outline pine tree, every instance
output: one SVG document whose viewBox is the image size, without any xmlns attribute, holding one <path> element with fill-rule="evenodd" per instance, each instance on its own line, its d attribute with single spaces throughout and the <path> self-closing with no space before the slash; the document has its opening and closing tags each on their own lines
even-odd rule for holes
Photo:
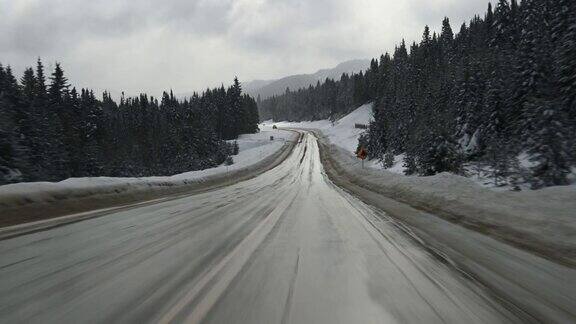
<svg viewBox="0 0 576 324">
<path fill-rule="evenodd" d="M 449 18 L 445 17 L 442 23 L 442 29 L 440 38 L 441 52 L 441 57 L 445 63 L 447 68 L 452 62 L 453 60 L 453 50 L 454 34 L 450 25 Z"/>
<path fill-rule="evenodd" d="M 414 155 L 410 152 L 409 151 L 405 153 L 405 154 L 403 162 L 404 171 L 405 175 L 413 175 L 417 173 L 417 168 L 415 159 Z"/>
<path fill-rule="evenodd" d="M 28 150 L 27 158 L 29 169 L 26 175 L 27 180 L 47 180 L 46 175 L 48 172 L 47 164 L 49 160 L 48 152 L 50 147 L 50 138 L 47 136 L 49 128 L 49 113 L 47 107 L 47 90 L 43 64 L 39 58 L 36 63 L 36 74 L 33 82 L 29 72 L 24 77 L 22 82 L 25 90 L 24 95 L 24 100 L 27 107 L 23 107 L 28 110 L 30 118 L 28 127 L 24 127 Z"/>
<path fill-rule="evenodd" d="M 484 155 L 480 161 L 478 161 L 479 164 L 489 166 L 490 173 L 494 186 L 499 187 L 511 184 L 516 187 L 522 179 L 522 176 L 517 155 L 517 151 L 514 145 L 504 138 L 494 137 L 489 139 Z"/>
<path fill-rule="evenodd" d="M 338 81 L 329 80 L 306 89 L 288 91 L 283 95 L 259 101 L 259 111 L 276 119 L 301 120 L 332 118 L 342 115 L 369 100 L 374 102 L 374 120 L 366 134 L 360 138 L 359 143 L 369 148 L 371 158 L 382 161 L 392 154 L 405 154 L 406 173 L 430 175 L 442 171 L 460 172 L 463 160 L 490 165 L 497 185 L 509 182 L 518 189 L 526 173 L 519 165 L 517 157 L 520 152 L 529 152 L 536 165 L 531 176 L 538 187 L 565 183 L 566 172 L 576 164 L 576 89 L 575 24 L 576 1 L 560 0 L 556 2 L 536 0 L 499 0 L 493 10 L 491 3 L 484 17 L 476 16 L 455 35 L 447 17 L 442 21 L 442 32 L 438 35 L 425 26 L 421 41 L 412 43 L 408 52 L 404 39 L 396 48 L 393 56 L 381 55 L 379 62 L 372 59 L 369 71 L 343 77 Z"/>
<path fill-rule="evenodd" d="M 46 79 L 44 73 L 44 69 L 43 64 L 40 58 L 39 57 L 37 61 L 36 72 L 36 84 L 35 82 L 36 88 L 36 97 L 39 105 L 43 105 L 47 94 Z"/>
<path fill-rule="evenodd" d="M 51 77 L 51 82 L 48 93 L 50 102 L 53 104 L 62 102 L 63 98 L 69 87 L 67 79 L 64 76 L 64 72 L 61 67 L 60 63 L 56 63 L 55 69 Z"/>
<path fill-rule="evenodd" d="M 394 154 L 390 152 L 387 152 L 384 156 L 383 161 L 382 159 L 382 164 L 385 169 L 388 169 L 394 166 L 394 162 L 395 158 Z"/>
<path fill-rule="evenodd" d="M 535 111 L 534 118 L 536 132 L 533 136 L 533 140 L 528 152 L 532 156 L 531 161 L 537 164 L 532 169 L 533 181 L 533 187 L 537 189 L 547 186 L 560 185 L 564 185 L 568 184 L 567 176 L 570 172 L 570 150 L 566 125 L 564 125 L 566 119 L 556 105 L 561 105 L 561 101 L 550 99 L 534 99 L 528 105 Z"/>
<path fill-rule="evenodd" d="M 568 0 L 560 0 L 559 8 L 555 18 L 553 35 L 557 39 L 556 43 L 557 47 L 556 53 L 559 77 L 562 94 L 565 98 L 568 110 L 572 112 L 572 118 L 576 112 L 576 78 L 576 44 L 576 2 Z"/>
<path fill-rule="evenodd" d="M 456 127 L 456 136 L 460 141 L 462 148 L 468 156 L 472 158 L 479 154 L 478 140 L 479 132 L 481 128 L 481 117 L 484 112 L 484 87 L 480 68 L 477 63 L 471 63 L 466 59 L 463 64 L 463 75 L 457 84 L 455 89 L 456 93 L 454 100 L 454 107 L 457 116 Z"/>
<path fill-rule="evenodd" d="M 3 68 L 0 64 L 0 183 L 6 183 L 24 180 L 22 173 L 27 166 L 24 158 L 26 154 L 25 147 L 23 147 L 20 135 L 21 131 L 19 121 L 23 117 L 19 110 L 22 103 L 19 87 L 10 67 Z"/>
<path fill-rule="evenodd" d="M 23 76 L 21 80 L 21 85 L 24 104 L 25 106 L 30 107 L 35 99 L 37 86 L 36 81 L 36 77 L 34 76 L 34 72 L 32 68 L 27 68 L 24 72 Z"/>
<path fill-rule="evenodd" d="M 576 125 L 576 21 L 576 2 L 568 0 L 559 0 L 557 5 L 554 8 L 552 22 L 552 39 L 555 48 L 554 53 L 554 60 L 556 69 L 555 73 L 561 93 L 563 99 L 561 105 L 566 121 L 567 125 Z M 576 127 L 571 126 L 567 130 L 569 146 L 572 153 L 571 158 L 573 165 L 576 165 Z"/>
<path fill-rule="evenodd" d="M 45 130 L 48 137 L 45 142 L 47 150 L 43 166 L 45 172 L 47 172 L 48 179 L 53 180 L 62 180 L 70 177 L 69 157 L 66 148 L 67 140 L 71 137 L 69 129 L 65 129 L 63 123 L 68 121 L 65 114 L 68 113 L 65 100 L 67 93 L 68 85 L 62 69 L 58 63 L 57 63 L 50 79 L 51 81 L 48 91 L 48 106 L 45 107 L 48 120 L 48 128 Z"/>
</svg>

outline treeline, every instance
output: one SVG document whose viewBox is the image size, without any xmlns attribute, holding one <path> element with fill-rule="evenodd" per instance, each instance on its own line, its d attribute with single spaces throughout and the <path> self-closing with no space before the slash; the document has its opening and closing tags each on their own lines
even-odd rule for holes
<svg viewBox="0 0 576 324">
<path fill-rule="evenodd" d="M 351 76 L 344 73 L 338 82 L 327 78 L 323 83 L 318 82 L 315 86 L 311 86 L 305 89 L 301 89 L 294 91 L 287 89 L 284 95 L 279 96 L 275 96 L 258 102 L 259 113 L 262 120 L 293 121 L 315 120 L 328 119 L 334 120 L 348 113 L 355 107 L 366 101 L 368 97 L 364 93 L 364 76 L 362 73 Z"/>
<path fill-rule="evenodd" d="M 520 4 L 515 1 L 499 0 L 494 10 L 490 4 L 484 17 L 475 17 L 455 35 L 447 18 L 443 21 L 441 33 L 433 33 L 426 27 L 421 41 L 408 46 L 403 40 L 392 55 L 386 54 L 372 61 L 371 68 L 363 74 L 350 78 L 359 80 L 348 100 L 374 101 L 374 120 L 366 135 L 361 138 L 361 145 L 366 146 L 371 157 L 382 161 L 388 167 L 395 155 L 403 154 L 407 174 L 430 175 L 445 172 L 464 173 L 466 163 L 471 162 L 478 166 L 487 166 L 497 183 L 529 181 L 534 188 L 567 184 L 571 167 L 576 166 L 576 2 L 572 0 L 523 0 Z M 273 101 L 280 102 L 295 94 L 290 92 L 285 98 L 273 98 L 261 106 L 267 110 L 278 109 L 282 106 L 266 107 Z M 523 168 L 518 158 L 522 153 L 530 158 L 531 168 Z"/>
<path fill-rule="evenodd" d="M 60 65 L 57 63 L 48 83 L 42 62 L 38 60 L 36 69 L 27 68 L 18 83 L 9 67 L 0 67 L 0 184 L 24 181 L 57 181 L 72 177 L 109 176 L 136 177 L 140 176 L 167 175 L 213 167 L 222 163 L 238 149 L 225 141 L 237 138 L 239 134 L 257 132 L 258 116 L 256 102 L 250 97 L 243 94 L 237 78 L 231 87 L 208 90 L 184 100 L 177 100 L 172 93 L 164 92 L 162 98 L 149 97 L 145 94 L 132 98 L 123 97 L 116 103 L 106 91 L 99 100 L 92 90 L 82 89 L 78 91 L 70 86 Z"/>
</svg>

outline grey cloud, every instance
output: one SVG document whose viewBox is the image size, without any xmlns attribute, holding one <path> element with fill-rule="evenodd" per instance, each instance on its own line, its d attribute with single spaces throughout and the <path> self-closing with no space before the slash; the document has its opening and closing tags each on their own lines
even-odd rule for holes
<svg viewBox="0 0 576 324">
<path fill-rule="evenodd" d="M 419 38 L 425 23 L 437 28 L 445 15 L 451 18 L 454 30 L 458 30 L 458 24 L 485 10 L 488 0 L 341 0 L 107 0 L 0 0 L 0 61 L 4 64 L 12 64 L 19 73 L 25 66 L 33 64 L 35 57 L 40 56 L 51 62 L 61 60 L 72 82 L 86 86 L 105 87 L 112 90 L 136 93 L 143 90 L 158 92 L 173 85 L 183 91 L 196 90 L 215 85 L 238 75 L 245 80 L 253 78 L 274 78 L 291 74 L 311 72 L 349 59 L 374 57 L 391 50 L 404 37 L 409 42 Z"/>
<path fill-rule="evenodd" d="M 449 17 L 453 31 L 458 31 L 461 24 L 465 22 L 467 23 L 472 19 L 474 15 L 483 15 L 488 6 L 488 0 L 482 1 L 457 1 L 459 0 L 449 1 L 441 5 L 431 6 L 423 6 L 421 1 L 416 0 L 412 1 L 409 1 L 410 6 L 409 7 L 414 14 L 416 21 L 421 22 L 423 28 L 424 25 L 436 26 L 440 25 L 439 17 Z"/>
<path fill-rule="evenodd" d="M 93 2 L 87 6 L 76 3 L 70 6 L 64 1 L 40 1 L 26 10 L 20 15 L 9 20 L 11 32 L 3 34 L 0 38 L 0 44 L 9 50 L 26 54 L 40 55 L 57 51 L 65 51 L 85 39 L 124 37 L 139 28 L 145 27 L 145 22 L 137 20 L 136 14 L 126 8 L 108 16 L 100 14 L 99 7 Z"/>
<path fill-rule="evenodd" d="M 205 0 L 197 1 L 189 1 L 182 0 L 178 1 L 172 1 L 170 6 L 155 9 L 157 12 L 156 16 L 150 17 L 157 22 L 175 26 L 179 31 L 206 34 L 205 36 L 218 35 L 226 32 L 229 28 L 231 24 L 228 16 L 233 4 L 233 0 L 215 0 L 209 1 Z"/>
<path fill-rule="evenodd" d="M 317 1 L 295 0 L 274 0 L 266 3 L 260 10 L 260 17 L 265 16 L 269 20 L 273 20 L 273 25 L 253 30 L 245 31 L 241 30 L 233 31 L 231 41 L 236 42 L 238 46 L 250 51 L 268 51 L 272 52 L 284 50 L 288 48 L 300 48 L 306 42 L 309 35 L 321 31 L 329 31 L 332 25 L 341 21 L 346 12 L 341 10 L 343 1 L 337 1 L 321 0 Z M 309 43 L 310 46 L 316 46 L 312 43 Z"/>
<path fill-rule="evenodd" d="M 180 32 L 217 34 L 225 32 L 230 25 L 226 18 L 231 6 L 231 1 L 187 1 L 183 0 L 173 1 L 167 6 L 155 1 L 139 1 L 136 6 L 131 5 L 132 1 L 116 1 L 122 4 L 110 11 L 100 10 L 115 2 L 106 0 L 90 1 L 39 1 L 31 6 L 20 15 L 11 19 L 9 27 L 13 32 L 0 34 L 0 43 L 4 48 L 28 54 L 32 52 L 41 54 L 55 50 L 65 50 L 83 40 L 125 38 L 135 32 L 160 26 L 173 26 L 176 32 Z"/>
</svg>

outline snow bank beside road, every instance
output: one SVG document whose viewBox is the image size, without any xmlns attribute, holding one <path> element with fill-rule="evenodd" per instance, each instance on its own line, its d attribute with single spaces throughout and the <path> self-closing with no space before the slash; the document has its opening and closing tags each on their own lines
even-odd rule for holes
<svg viewBox="0 0 576 324">
<path fill-rule="evenodd" d="M 402 174 L 402 158 L 397 156 L 394 168 L 385 170 L 377 161 L 366 161 L 364 170 L 354 155 L 358 138 L 364 130 L 354 128 L 355 124 L 368 124 L 372 117 L 372 105 L 364 105 L 333 124 L 328 121 L 321 121 L 297 123 L 276 123 L 278 127 L 313 129 L 319 130 L 325 143 L 324 147 L 329 147 L 331 157 L 340 165 L 340 172 L 346 173 L 359 185 L 389 197 L 428 211 L 481 232 L 507 241 L 530 250 L 563 258 L 576 265 L 576 190 L 575 186 L 553 187 L 535 191 L 526 190 L 521 192 L 497 191 L 483 187 L 470 178 L 444 173 L 429 177 L 407 176 Z"/>
<path fill-rule="evenodd" d="M 388 194 L 382 194 L 387 188 L 383 178 L 376 178 L 366 181 L 364 172 L 375 172 L 369 169 L 354 169 L 341 163 L 340 157 L 347 157 L 346 152 L 335 146 L 320 142 L 322 159 L 326 173 L 332 181 L 365 202 L 385 212 L 382 218 L 384 222 L 395 224 L 404 230 L 424 247 L 441 259 L 461 270 L 469 277 L 499 296 L 506 305 L 522 314 L 526 322 L 572 323 L 576 317 L 576 284 L 576 269 L 556 263 L 490 237 L 491 232 L 471 230 L 468 226 L 458 226 L 459 219 L 447 220 L 437 216 L 435 212 L 431 214 L 401 202 L 399 198 L 391 199 Z M 398 192 L 398 197 L 406 197 L 415 192 Z M 375 221 L 374 226 L 378 227 L 379 223 Z M 394 220 L 401 220 L 400 225 Z M 470 211 L 463 208 L 463 212 Z"/>
<path fill-rule="evenodd" d="M 274 123 L 269 120 L 268 124 L 274 124 L 281 128 L 310 129 L 319 130 L 333 144 L 343 149 L 353 157 L 357 148 L 359 136 L 366 130 L 355 128 L 355 124 L 368 125 L 373 119 L 372 104 L 367 104 L 358 108 L 333 124 L 327 120 L 300 122 L 280 122 Z M 468 178 L 479 186 L 495 191 L 509 191 L 513 188 L 509 185 L 496 186 L 491 178 L 491 168 L 473 163 L 470 163 L 465 166 L 468 173 Z M 404 175 L 404 154 L 396 156 L 392 167 L 387 169 L 383 168 L 382 163 L 377 160 L 365 161 L 365 167 L 386 172 Z M 527 169 L 533 165 L 526 154 L 519 155 L 520 164 Z M 576 167 L 569 177 L 574 189 L 576 191 Z M 523 189 L 529 190 L 530 183 L 524 183 L 519 186 Z M 411 177 L 423 178 L 425 177 L 412 176 Z"/>
<path fill-rule="evenodd" d="M 388 197 L 408 204 L 493 237 L 506 241 L 523 248 L 557 260 L 576 265 L 576 190 L 572 187 L 553 187 L 535 191 L 511 192 L 496 192 L 480 187 L 470 179 L 446 173 L 430 177 L 410 177 L 368 168 L 362 169 L 355 158 L 346 151 L 334 145 L 327 143 L 328 138 L 324 138 L 324 148 L 334 162 L 337 170 L 355 184 Z"/>
<path fill-rule="evenodd" d="M 22 219 L 30 216 L 32 221 L 41 218 L 42 209 L 28 212 L 21 209 L 27 206 L 45 207 L 46 214 L 53 212 L 52 207 L 63 201 L 71 201 L 92 198 L 99 201 L 88 203 L 84 206 L 74 207 L 71 211 L 76 212 L 98 208 L 102 208 L 99 196 L 106 196 L 106 200 L 117 200 L 116 196 L 133 196 L 128 200 L 141 200 L 151 198 L 170 189 L 175 192 L 181 192 L 192 185 L 200 185 L 217 181 L 234 180 L 272 164 L 279 154 L 296 135 L 292 132 L 280 130 L 272 130 L 271 127 L 261 126 L 262 132 L 255 134 L 241 135 L 238 141 L 240 151 L 238 155 L 233 156 L 234 164 L 230 166 L 222 165 L 214 168 L 184 173 L 171 176 L 132 178 L 96 177 L 84 178 L 72 178 L 59 182 L 52 183 L 48 182 L 20 183 L 0 186 L 0 207 L 3 211 L 0 217 L 0 226 L 13 223 L 19 212 Z M 90 203 L 94 203 L 95 208 L 91 208 Z M 270 136 L 274 136 L 274 140 L 270 141 Z M 145 196 L 140 199 L 140 194 Z"/>
<path fill-rule="evenodd" d="M 244 168 L 254 164 L 277 151 L 284 145 L 285 141 L 290 139 L 294 134 L 287 131 L 273 131 L 265 127 L 260 133 L 255 134 L 241 135 L 237 141 L 239 145 L 240 150 L 238 155 L 233 156 L 234 164 L 229 166 L 221 165 L 217 167 L 203 170 L 188 172 L 171 176 L 159 176 L 135 178 L 105 177 L 72 178 L 57 182 L 39 182 L 19 183 L 0 186 L 0 202 L 4 203 L 7 196 L 20 196 L 24 198 L 35 200 L 33 196 L 54 191 L 69 190 L 103 187 L 120 184 L 141 185 L 155 185 L 162 186 L 190 182 L 202 182 L 202 179 L 212 175 L 221 174 Z M 274 140 L 270 142 L 269 136 L 275 136 Z"/>
</svg>

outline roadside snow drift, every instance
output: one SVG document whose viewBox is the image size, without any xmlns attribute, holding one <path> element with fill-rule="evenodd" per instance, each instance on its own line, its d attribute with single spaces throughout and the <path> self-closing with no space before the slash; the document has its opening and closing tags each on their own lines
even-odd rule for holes
<svg viewBox="0 0 576 324">
<path fill-rule="evenodd" d="M 155 177 L 129 178 L 102 177 L 72 178 L 59 182 L 43 182 L 21 183 L 0 186 L 0 208 L 6 211 L 28 205 L 49 205 L 59 201 L 79 199 L 101 195 L 113 196 L 120 194 L 130 194 L 144 192 L 164 191 L 168 187 L 181 187 L 193 184 L 201 184 L 218 178 L 233 177 L 239 173 L 263 167 L 259 164 L 273 158 L 296 135 L 292 132 L 280 130 L 272 130 L 271 127 L 261 126 L 262 132 L 255 134 L 243 135 L 237 140 L 240 149 L 239 154 L 233 157 L 234 164 L 228 166 L 222 165 L 214 168 L 184 173 L 171 176 Z M 4 221 L 0 216 L 0 225 Z M 269 136 L 275 136 L 272 141 Z"/>
<path fill-rule="evenodd" d="M 322 135 L 321 140 L 329 150 L 330 156 L 339 166 L 339 170 L 364 187 L 419 208 L 427 210 L 480 231 L 541 253 L 552 253 L 571 263 L 576 264 L 576 186 L 552 187 L 535 191 L 526 190 L 521 192 L 503 191 L 496 191 L 481 186 L 472 179 L 448 173 L 442 173 L 431 177 L 406 176 L 402 174 L 402 156 L 397 157 L 393 169 L 383 169 L 376 161 L 367 161 L 363 170 L 360 162 L 354 155 L 357 145 L 358 138 L 364 130 L 354 128 L 355 124 L 368 124 L 372 117 L 372 106 L 368 104 L 360 107 L 332 125 L 328 120 L 298 123 L 276 123 L 280 127 L 310 129 L 317 129 Z"/>
</svg>

